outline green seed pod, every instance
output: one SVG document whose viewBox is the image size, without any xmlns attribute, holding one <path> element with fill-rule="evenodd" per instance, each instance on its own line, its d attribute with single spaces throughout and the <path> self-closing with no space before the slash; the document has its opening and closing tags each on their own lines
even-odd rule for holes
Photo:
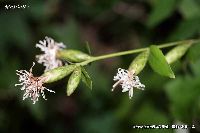
<svg viewBox="0 0 200 133">
<path fill-rule="evenodd" d="M 48 71 L 43 74 L 42 76 L 47 77 L 47 80 L 46 78 L 45 83 L 49 83 L 57 81 L 63 78 L 71 73 L 76 67 L 75 65 L 68 65 L 66 66 L 58 67 L 54 69 Z"/>
<path fill-rule="evenodd" d="M 181 58 L 186 52 L 191 45 L 191 42 L 190 44 L 186 43 L 188 44 L 184 44 L 177 46 L 168 52 L 165 57 L 166 57 L 167 62 L 170 64 Z"/>
<path fill-rule="evenodd" d="M 77 50 L 72 50 L 68 49 L 66 50 L 62 50 L 58 51 L 56 57 L 57 55 L 57 59 L 58 58 L 72 62 L 81 62 L 87 60 L 91 58 L 91 56 L 87 54 Z"/>
<path fill-rule="evenodd" d="M 144 68 L 148 59 L 149 55 L 149 48 L 148 50 L 141 53 L 134 59 L 130 65 L 128 70 L 130 70 L 128 71 L 134 70 L 136 75 L 140 73 Z"/>
<path fill-rule="evenodd" d="M 81 77 L 81 67 L 77 67 L 74 71 L 70 77 L 68 81 L 67 88 L 67 95 L 69 96 L 74 92 L 78 85 L 80 81 Z"/>
</svg>

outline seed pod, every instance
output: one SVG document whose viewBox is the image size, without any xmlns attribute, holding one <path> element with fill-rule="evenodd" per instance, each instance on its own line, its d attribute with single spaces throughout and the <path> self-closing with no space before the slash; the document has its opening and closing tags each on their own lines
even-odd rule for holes
<svg viewBox="0 0 200 133">
<path fill-rule="evenodd" d="M 71 73 L 76 67 L 75 65 L 68 65 L 66 66 L 58 67 L 54 69 L 48 71 L 43 74 L 42 76 L 47 77 L 47 80 L 46 78 L 45 83 L 49 83 L 57 81 L 63 78 Z"/>
<path fill-rule="evenodd" d="M 128 71 L 134 70 L 136 75 L 140 73 L 144 68 L 148 59 L 149 55 L 149 48 L 148 50 L 141 53 L 134 59 L 130 65 L 128 70 L 130 70 Z"/>
<path fill-rule="evenodd" d="M 69 96 L 74 92 L 78 85 L 80 81 L 81 77 L 81 67 L 77 67 L 74 71 L 70 77 L 68 81 L 67 88 L 67 95 Z"/>
<path fill-rule="evenodd" d="M 57 55 L 57 59 L 58 58 L 72 62 L 81 62 L 87 60 L 91 58 L 92 57 L 87 54 L 77 50 L 72 50 L 68 49 L 66 50 L 62 50 L 58 51 L 56 57 Z"/>
<path fill-rule="evenodd" d="M 181 58 L 186 52 L 191 45 L 191 43 L 188 44 L 187 42 L 186 44 L 184 44 L 177 46 L 168 52 L 165 57 L 166 57 L 167 62 L 170 64 Z"/>
</svg>

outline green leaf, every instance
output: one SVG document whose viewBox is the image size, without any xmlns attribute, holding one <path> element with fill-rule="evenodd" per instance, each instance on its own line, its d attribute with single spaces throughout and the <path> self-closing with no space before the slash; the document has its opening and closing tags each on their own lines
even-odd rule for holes
<svg viewBox="0 0 200 133">
<path fill-rule="evenodd" d="M 157 0 L 153 3 L 156 5 L 153 5 L 153 9 L 149 16 L 148 21 L 147 23 L 149 27 L 153 27 L 157 25 L 165 19 L 169 17 L 173 12 L 175 8 L 176 2 L 176 0 Z"/>
<path fill-rule="evenodd" d="M 82 67 L 82 79 L 83 83 L 85 83 L 87 87 L 91 89 L 92 91 L 92 81 L 89 75 L 86 70 Z"/>
<path fill-rule="evenodd" d="M 178 46 L 177 46 L 168 52 L 165 57 L 166 57 L 167 62 L 170 64 L 176 61 L 182 57 L 186 52 L 191 45 L 191 43 L 187 44 L 189 43 L 184 43 L 186 44 L 182 44 Z"/>
<path fill-rule="evenodd" d="M 165 58 L 165 57 L 162 52 L 157 46 L 153 45 L 151 46 L 150 47 L 150 52 L 149 59 L 149 63 L 152 69 L 159 74 L 165 76 L 172 78 L 175 78 L 175 76 L 172 70 L 171 70 L 170 66 L 167 62 Z"/>
<path fill-rule="evenodd" d="M 129 70 L 134 70 L 136 75 L 140 73 L 144 68 L 148 59 L 149 55 L 149 50 L 146 51 L 141 53 L 132 61 L 132 62 L 129 67 Z"/>
<path fill-rule="evenodd" d="M 92 57 L 87 54 L 77 50 L 68 49 L 66 50 L 61 50 L 57 52 L 57 57 L 62 59 L 65 60 L 73 62 L 81 62 L 87 60 L 91 58 Z"/>
<path fill-rule="evenodd" d="M 75 65 L 68 65 L 66 66 L 58 67 L 54 69 L 48 71 L 43 74 L 42 76 L 47 77 L 47 80 L 45 80 L 45 83 L 51 83 L 59 80 L 70 74 L 75 68 Z"/>
<path fill-rule="evenodd" d="M 179 8 L 182 15 L 187 19 L 194 18 L 198 16 L 200 16 L 199 11 L 200 13 L 200 7 L 197 2 L 198 1 L 192 0 L 182 0 L 180 4 L 180 7 Z"/>
<path fill-rule="evenodd" d="M 70 77 L 68 81 L 67 88 L 67 95 L 70 96 L 75 90 L 78 86 L 79 82 L 80 84 L 81 74 L 81 67 L 77 67 L 74 71 Z"/>
</svg>

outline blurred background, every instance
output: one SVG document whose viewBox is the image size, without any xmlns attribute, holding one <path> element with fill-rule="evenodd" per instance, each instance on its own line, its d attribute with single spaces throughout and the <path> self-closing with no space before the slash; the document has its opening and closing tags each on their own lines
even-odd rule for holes
<svg viewBox="0 0 200 133">
<path fill-rule="evenodd" d="M 146 85 L 145 91 L 135 90 L 132 100 L 129 100 L 128 93 L 121 93 L 121 87 L 117 88 L 114 92 L 110 92 L 113 82 L 113 77 L 116 73 L 119 67 L 126 69 L 136 55 L 132 55 L 109 59 L 93 63 L 86 68 L 93 80 L 93 90 L 91 91 L 82 84 L 77 89 L 70 97 L 66 96 L 66 86 L 67 78 L 55 83 L 46 85 L 50 89 L 55 90 L 56 94 L 46 92 L 47 102 L 41 98 L 34 106 L 29 98 L 23 102 L 22 98 L 23 94 L 19 87 L 14 87 L 14 83 L 18 83 L 18 78 L 14 70 L 21 69 L 29 70 L 35 60 L 35 55 L 41 53 L 40 50 L 35 48 L 35 44 L 42 40 L 47 36 L 54 38 L 58 42 L 63 42 L 69 48 L 77 49 L 86 52 L 86 41 L 90 44 L 92 55 L 98 55 L 149 46 L 149 45 L 194 38 L 198 38 L 200 34 L 200 0 L 47 0 L 14 0 L 1 0 L 0 3 L 0 103 L 0 133 L 33 133 L 38 132 L 65 133 L 69 132 L 94 133 L 113 133 L 158 132 L 178 132 L 171 129 L 163 130 L 152 130 L 146 129 L 140 130 L 132 129 L 133 125 L 169 124 L 168 125 L 177 123 L 181 124 L 195 125 L 195 129 L 187 130 L 187 132 L 200 132 L 200 44 L 194 45 L 181 60 L 173 64 L 172 67 L 176 75 L 176 79 L 169 79 L 158 75 L 151 70 L 148 65 L 145 68 L 140 74 L 141 82 Z M 44 72 L 44 67 L 37 63 L 33 70 L 34 75 L 40 75 Z M 4 5 L 28 5 L 23 9 L 6 9 Z M 168 49 L 162 51 L 166 53 Z"/>
</svg>

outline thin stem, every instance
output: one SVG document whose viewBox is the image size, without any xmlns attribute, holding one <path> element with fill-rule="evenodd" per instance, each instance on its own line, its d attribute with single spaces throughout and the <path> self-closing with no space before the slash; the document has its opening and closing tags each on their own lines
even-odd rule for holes
<svg viewBox="0 0 200 133">
<path fill-rule="evenodd" d="M 120 56 L 125 55 L 136 53 L 139 53 L 145 51 L 149 49 L 148 47 L 144 48 L 143 48 L 131 50 L 125 51 L 114 53 L 104 55 L 93 57 L 90 59 L 80 63 L 77 63 L 77 65 L 81 65 L 82 66 L 87 65 L 87 64 L 95 61 L 109 58 L 116 57 Z M 164 48 L 178 45 L 185 44 L 191 44 L 195 43 L 200 42 L 200 40 L 183 40 L 185 41 L 180 41 L 176 42 L 166 43 L 161 45 L 157 45 L 159 49 L 160 48 Z"/>
</svg>

